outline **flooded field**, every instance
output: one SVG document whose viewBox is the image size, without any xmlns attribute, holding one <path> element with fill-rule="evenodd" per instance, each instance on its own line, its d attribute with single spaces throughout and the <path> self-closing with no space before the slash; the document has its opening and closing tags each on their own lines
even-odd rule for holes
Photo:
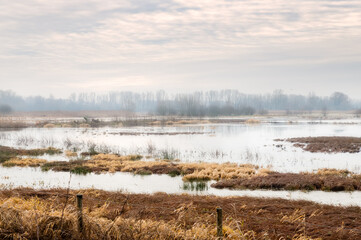
<svg viewBox="0 0 361 240">
<path fill-rule="evenodd" d="M 196 162 L 250 164 L 278 172 L 290 173 L 311 172 L 324 168 L 345 169 L 355 173 L 361 173 L 361 152 L 341 153 L 310 152 L 295 146 L 292 142 L 276 140 L 281 139 L 308 137 L 330 136 L 361 137 L 361 122 L 357 119 L 318 121 L 309 121 L 305 120 L 294 122 L 287 119 L 274 119 L 251 124 L 220 123 L 194 124 L 167 126 L 80 128 L 29 128 L 0 131 L 0 145 L 5 146 L 25 149 L 46 148 L 50 147 L 62 149 L 63 154 L 37 156 L 48 161 L 70 161 L 78 159 L 85 160 L 89 158 L 80 153 L 92 151 L 125 155 L 137 154 L 142 156 L 144 161 L 151 161 L 155 159 L 164 159 L 176 162 Z M 65 188 L 69 186 L 73 189 L 93 188 L 114 191 L 120 190 L 132 193 L 148 193 L 165 192 L 171 194 L 178 194 L 187 193 L 201 195 L 232 196 L 271 197 L 296 200 L 308 200 L 320 203 L 346 206 L 353 205 L 361 206 L 361 193 L 357 191 L 351 193 L 345 192 L 324 192 L 318 191 L 308 192 L 296 191 L 240 190 L 216 189 L 211 187 L 212 181 L 200 183 L 182 181 L 182 177 L 173 177 L 155 174 L 148 176 L 143 176 L 124 172 L 78 175 L 65 172 L 42 171 L 40 167 L 35 168 L 23 167 L 0 167 L 0 183 L 3 188 L 28 187 L 39 189 Z M 75 153 L 70 157 L 67 151 Z"/>
<path fill-rule="evenodd" d="M 172 177 L 165 175 L 159 175 L 155 174 L 148 176 L 142 176 L 129 173 L 95 174 L 81 175 L 71 174 L 63 172 L 52 172 L 54 171 L 45 172 L 38 168 L 21 168 L 17 167 L 11 168 L 6 168 L 0 167 L 1 189 L 8 189 L 20 187 L 26 187 L 36 189 L 48 189 L 59 188 L 64 189 L 70 187 L 72 189 L 100 189 L 108 191 L 120 191 L 130 193 L 145 193 L 149 194 L 163 192 L 170 194 L 181 194 L 185 193 L 193 195 L 235 196 L 259 197 L 268 198 L 280 198 L 288 200 L 303 200 L 312 201 L 317 203 L 341 206 L 361 206 L 361 191 L 349 192 L 333 192 L 313 191 L 309 192 L 301 191 L 282 191 L 260 190 L 238 190 L 216 189 L 209 186 L 216 181 L 205 182 L 204 185 L 199 186 L 197 182 L 191 183 L 186 183 L 182 181 L 181 177 Z"/>
<path fill-rule="evenodd" d="M 321 168 L 327 168 L 346 169 L 357 173 L 361 173 L 359 161 L 361 153 L 311 153 L 295 147 L 292 143 L 275 141 L 275 139 L 283 139 L 300 137 L 321 136 L 340 136 L 361 137 L 361 124 L 338 124 L 330 123 L 318 124 L 307 122 L 292 124 L 279 121 L 275 123 L 249 124 L 208 124 L 159 127 L 101 128 L 31 128 L 2 132 L 0 134 L 1 145 L 27 149 L 36 148 L 56 147 L 65 150 L 87 151 L 91 148 L 108 153 L 117 153 L 122 155 L 137 154 L 154 158 L 178 159 L 183 162 L 208 162 L 221 163 L 230 162 L 240 164 L 247 163 L 269 168 L 279 172 L 293 172 L 312 171 Z M 67 159 L 63 156 L 49 156 L 48 160 L 58 160 Z"/>
</svg>

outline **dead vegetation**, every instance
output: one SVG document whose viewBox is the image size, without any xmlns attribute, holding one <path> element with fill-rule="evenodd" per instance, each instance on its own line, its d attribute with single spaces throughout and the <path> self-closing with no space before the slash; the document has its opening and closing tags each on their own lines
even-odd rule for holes
<svg viewBox="0 0 361 240">
<path fill-rule="evenodd" d="M 230 163 L 224 164 L 198 163 L 176 163 L 164 160 L 152 161 L 139 161 L 143 157 L 139 155 L 131 155 L 123 156 L 112 154 L 98 154 L 91 157 L 91 159 L 87 160 L 62 161 L 48 162 L 42 165 L 42 170 L 67 171 L 74 171 L 75 168 L 79 169 L 82 168 L 88 172 L 94 172 L 98 173 L 105 172 L 131 172 L 137 174 L 141 174 L 145 173 L 152 174 L 168 174 L 172 176 L 178 176 L 182 175 L 184 181 L 202 181 L 226 179 L 240 178 L 258 174 L 262 175 L 267 174 L 267 170 L 258 170 L 258 167 L 250 164 L 239 165 Z"/>
<path fill-rule="evenodd" d="M 24 122 L 18 121 L 14 121 L 10 119 L 0 119 L 0 129 L 20 129 L 29 127 L 29 124 L 28 124 Z"/>
<path fill-rule="evenodd" d="M 222 164 L 204 163 L 180 163 L 167 160 L 144 161 L 142 155 L 128 155 L 124 156 L 113 154 L 96 154 L 91 156 L 89 160 L 78 159 L 66 161 L 53 161 L 49 162 L 43 159 L 31 158 L 21 158 L 13 156 L 3 161 L 2 165 L 8 167 L 18 166 L 41 167 L 45 172 L 50 170 L 57 171 L 70 172 L 78 174 L 85 174 L 93 172 L 98 174 L 103 173 L 126 172 L 142 175 L 161 174 L 167 174 L 172 177 L 181 176 L 184 182 L 210 181 L 211 180 L 218 181 L 211 186 L 217 188 L 242 189 L 260 189 L 283 190 L 311 190 L 334 191 L 350 191 L 361 190 L 361 175 L 354 174 L 346 170 L 326 169 L 322 169 L 315 173 L 279 173 L 253 165 L 249 164 L 241 164 L 241 165 L 229 163 Z M 24 153 L 21 150 L 12 150 L 16 153 Z M 34 150 L 25 150 L 26 155 L 30 155 L 28 151 Z M 46 152 L 46 149 L 39 152 Z M 39 149 L 34 152 L 38 153 Z"/>
<path fill-rule="evenodd" d="M 29 158 L 13 158 L 9 160 L 4 162 L 2 165 L 6 167 L 20 166 L 21 167 L 38 167 L 47 162 L 47 161 L 43 159 Z"/>
<path fill-rule="evenodd" d="M 57 149 L 52 147 L 40 149 L 17 149 L 0 145 L 0 163 L 2 163 L 11 159 L 15 158 L 19 156 L 39 156 L 47 154 L 51 155 L 63 153 L 60 149 Z"/>
<path fill-rule="evenodd" d="M 293 143 L 293 146 L 301 148 L 306 151 L 313 152 L 313 153 L 317 152 L 330 153 L 356 153 L 360 152 L 361 148 L 361 138 L 353 137 L 303 137 L 301 138 L 293 138 L 285 139 L 285 141 Z M 279 138 L 278 141 L 282 141 Z"/>
<path fill-rule="evenodd" d="M 50 113 L 40 113 L 35 112 L 31 113 L 17 113 L 13 116 L 7 117 L 0 117 L 0 128 L 25 128 L 29 127 L 46 128 L 88 128 L 111 127 L 123 127 L 146 126 L 176 126 L 187 125 L 208 124 L 231 123 L 260 123 L 260 121 L 256 119 L 234 118 L 186 118 L 174 116 L 165 117 L 163 116 L 129 116 L 127 115 L 117 116 L 118 114 L 113 115 L 103 114 L 100 112 L 80 112 L 74 115 L 73 113 L 60 113 L 59 116 L 57 112 Z M 29 121 L 28 118 L 33 118 L 36 117 L 37 121 Z M 64 118 L 77 118 L 77 120 L 68 120 Z"/>
<path fill-rule="evenodd" d="M 278 173 L 272 172 L 266 175 L 260 176 L 253 176 L 249 178 L 244 178 L 225 180 L 221 180 L 211 186 L 220 189 L 224 188 L 235 189 L 258 189 L 281 190 L 303 190 L 342 191 L 350 191 L 361 190 L 361 176 L 351 173 L 346 170 L 326 169 L 322 169 L 315 173 Z"/>
<path fill-rule="evenodd" d="M 223 227 L 224 239 L 292 239 L 296 240 L 327 239 L 357 239 L 361 232 L 361 210 L 357 207 L 350 207 L 346 208 L 320 205 L 304 201 L 290 201 L 278 199 L 263 199 L 244 197 L 225 197 L 157 194 L 152 195 L 140 194 L 125 194 L 117 192 L 108 192 L 97 190 L 91 190 L 69 191 L 60 189 L 54 190 L 13 189 L 0 191 L 0 239 L 7 239 L 208 239 L 216 239 L 216 218 L 215 209 L 220 206 L 223 210 Z M 75 194 L 83 194 L 83 208 L 84 230 L 81 234 L 77 228 L 77 209 L 75 203 Z"/>
</svg>

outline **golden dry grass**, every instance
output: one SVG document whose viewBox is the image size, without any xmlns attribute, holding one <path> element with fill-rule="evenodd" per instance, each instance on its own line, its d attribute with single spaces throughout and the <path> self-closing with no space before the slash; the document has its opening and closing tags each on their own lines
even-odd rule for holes
<svg viewBox="0 0 361 240">
<path fill-rule="evenodd" d="M 15 120 L 10 117 L 11 118 L 4 118 L 0 117 L 0 128 L 25 128 L 29 126 L 31 124 L 29 124 L 24 121 L 20 119 Z"/>
<path fill-rule="evenodd" d="M 68 157 L 75 157 L 79 155 L 75 152 L 67 150 L 66 152 L 65 150 L 65 155 Z"/>
<path fill-rule="evenodd" d="M 251 165 L 250 164 L 246 165 L 240 165 L 228 163 L 222 164 L 200 163 L 181 163 L 177 165 L 183 170 L 181 171 L 186 172 L 190 169 L 196 169 L 192 174 L 186 174 L 183 178 L 184 181 L 203 180 L 214 180 L 227 179 L 242 178 L 251 176 L 256 174 L 257 166 Z"/>
<path fill-rule="evenodd" d="M 270 173 L 271 171 L 267 169 L 258 169 L 257 165 L 245 164 L 241 165 L 229 163 L 222 164 L 210 163 L 177 163 L 164 160 L 148 161 L 141 161 L 142 156 L 138 155 L 132 155 L 122 156 L 111 154 L 99 154 L 91 157 L 91 160 L 63 162 L 50 162 L 44 165 L 44 169 L 52 169 L 58 171 L 70 171 L 75 168 L 84 168 L 88 172 L 132 172 L 138 174 L 146 173 L 149 174 L 169 174 L 172 176 L 183 175 L 183 180 L 186 181 L 205 180 L 203 181 L 214 180 L 244 178 L 248 178 L 256 175 L 260 175 L 264 176 Z"/>
<path fill-rule="evenodd" d="M 172 212 L 173 218 L 166 220 L 142 217 L 142 211 L 133 216 L 126 216 L 122 213 L 132 211 L 132 202 L 123 204 L 117 211 L 110 207 L 109 200 L 102 204 L 85 205 L 83 209 L 83 217 L 84 229 L 82 233 L 78 229 L 78 213 L 75 203 L 74 193 L 71 194 L 68 200 L 61 200 L 59 196 L 55 195 L 49 195 L 45 198 L 39 198 L 36 196 L 27 197 L 7 196 L 1 196 L 0 201 L 0 239 L 7 239 L 100 239 L 158 239 L 162 240 L 171 239 L 192 239 L 207 240 L 218 239 L 216 235 L 215 219 L 212 214 L 206 213 L 201 214 L 197 211 L 197 207 L 193 202 L 180 204 Z M 267 236 L 267 232 L 259 233 L 244 228 L 242 223 L 232 218 L 224 218 L 223 235 L 224 239 L 238 239 L 242 240 L 261 239 L 274 239 Z M 93 190 L 83 190 L 78 192 L 90 198 L 96 200 L 97 196 L 102 197 L 105 193 L 101 191 Z M 313 240 L 304 233 L 296 233 L 293 237 L 287 238 L 297 240 Z M 294 219 L 294 214 L 289 216 L 285 215 L 282 219 L 285 222 Z"/>
<path fill-rule="evenodd" d="M 319 169 L 316 174 L 319 175 L 323 175 L 321 176 L 327 175 L 325 176 L 330 175 L 343 176 L 347 176 L 351 174 L 351 172 L 347 170 L 343 169 L 342 170 L 338 169 L 332 169 L 322 168 L 324 169 Z"/>
<path fill-rule="evenodd" d="M 32 167 L 36 167 L 41 165 L 47 162 L 47 161 L 43 159 L 31 158 L 13 158 L 1 164 L 4 165 L 2 166 L 9 167 L 16 166 L 25 167 L 29 166 Z"/>
<path fill-rule="evenodd" d="M 183 178 L 184 181 L 201 180 L 211 180 L 230 179 L 244 177 L 248 177 L 256 174 L 258 167 L 250 164 L 242 165 L 232 164 L 228 163 L 224 164 L 200 163 L 174 163 L 166 161 L 134 161 L 137 155 L 121 156 L 110 154 L 100 154 L 92 157 L 92 159 L 84 163 L 83 166 L 93 169 L 101 169 L 108 168 L 110 172 L 120 171 L 123 172 L 134 172 L 136 173 L 143 170 L 150 171 L 154 173 L 168 173 L 174 171 L 178 171 L 185 176 Z M 263 175 L 267 173 L 262 170 Z"/>
<path fill-rule="evenodd" d="M 113 154 L 98 154 L 93 156 L 92 156 L 90 160 L 78 161 L 71 161 L 47 162 L 46 160 L 36 159 L 27 159 L 13 158 L 3 163 L 4 166 L 37 166 L 44 165 L 44 170 L 52 169 L 58 171 L 67 171 L 82 168 L 88 172 L 125 172 L 142 173 L 146 172 L 150 174 L 154 173 L 159 174 L 183 175 L 183 181 L 204 180 L 214 180 L 244 178 L 250 177 L 258 174 L 263 175 L 267 175 L 270 171 L 266 169 L 258 169 L 258 167 L 250 164 L 245 164 L 241 165 L 229 163 L 222 164 L 210 163 L 176 163 L 164 160 L 148 161 L 139 161 L 144 157 L 140 155 L 131 155 L 121 156 Z M 70 157 L 77 156 L 76 152 L 66 151 L 66 156 Z"/>
<path fill-rule="evenodd" d="M 247 124 L 257 124 L 261 123 L 261 121 L 257 119 L 248 119 L 244 122 Z"/>
<path fill-rule="evenodd" d="M 185 206 L 175 210 L 180 216 L 178 220 L 166 222 L 161 220 L 157 221 L 149 219 L 124 218 L 120 216 L 112 220 L 105 217 L 108 215 L 108 203 L 91 209 L 87 208 L 83 209 L 84 229 L 83 233 L 80 233 L 77 228 L 77 211 L 75 207 L 71 205 L 67 206 L 63 215 L 62 210 L 59 206 L 54 206 L 51 201 L 44 201 L 35 197 L 27 199 L 15 197 L 8 198 L 0 200 L 0 227 L 1 231 L 0 236 L 4 238 L 21 239 L 35 239 L 38 237 L 42 239 L 79 239 L 83 238 L 88 239 L 201 239 L 217 239 L 215 227 L 210 224 L 196 223 L 188 229 L 184 228 L 183 224 L 190 216 L 192 210 L 192 206 Z M 223 226 L 224 236 L 228 239 L 254 239 L 255 233 L 251 231 L 242 231 L 232 226 Z M 74 201 L 73 197 L 70 201 Z"/>
<path fill-rule="evenodd" d="M 46 124 L 42 127 L 47 128 L 54 128 L 58 127 L 54 124 L 50 123 Z"/>
</svg>

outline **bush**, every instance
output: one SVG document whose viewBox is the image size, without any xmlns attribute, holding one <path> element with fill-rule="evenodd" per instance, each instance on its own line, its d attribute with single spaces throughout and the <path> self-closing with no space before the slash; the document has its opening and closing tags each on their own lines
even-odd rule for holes
<svg viewBox="0 0 361 240">
<path fill-rule="evenodd" d="M 0 114 L 9 114 L 13 111 L 11 107 L 11 106 L 5 104 L 1 104 L 3 105 L 0 105 Z"/>
</svg>

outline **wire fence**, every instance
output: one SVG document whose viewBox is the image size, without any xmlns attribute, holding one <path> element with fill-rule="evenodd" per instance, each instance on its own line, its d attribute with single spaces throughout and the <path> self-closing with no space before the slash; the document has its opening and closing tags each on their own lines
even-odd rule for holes
<svg viewBox="0 0 361 240">
<path fill-rule="evenodd" d="M 128 194 L 124 194 L 120 200 L 113 200 L 109 198 L 105 199 L 94 197 L 88 194 L 82 195 L 82 201 L 79 205 L 79 197 L 73 194 L 56 193 L 58 194 L 50 194 L 48 195 L 68 198 L 64 203 L 64 210 L 67 205 L 74 206 L 74 209 L 78 208 L 78 212 L 82 214 L 83 212 L 83 206 L 86 206 L 92 202 L 117 205 L 121 211 L 117 211 L 120 217 L 124 212 L 126 206 L 130 209 L 135 209 L 139 212 L 145 211 L 148 212 L 156 212 L 161 215 L 162 214 L 167 215 L 171 214 L 178 215 L 182 211 L 186 211 L 191 207 L 197 208 L 197 204 L 192 205 L 191 203 L 178 204 L 178 209 L 171 205 L 168 205 L 164 202 L 156 202 L 150 206 L 149 204 L 131 202 L 128 197 Z M 216 205 L 212 211 L 207 211 L 209 217 L 213 217 L 215 219 L 214 226 L 221 224 L 222 227 L 223 221 L 227 223 L 232 220 L 245 223 L 250 222 L 256 222 L 261 225 L 266 223 L 269 224 L 275 223 L 279 224 L 283 216 L 290 216 L 278 214 L 280 217 L 276 218 L 272 218 L 264 216 L 261 216 L 262 212 L 246 211 L 243 206 L 239 206 L 227 204 L 217 208 L 221 209 L 222 221 L 219 223 L 218 211 L 216 211 Z M 333 232 L 342 232 L 346 231 L 349 233 L 361 236 L 361 229 L 357 228 L 350 228 L 342 225 L 338 226 L 332 226 L 321 223 L 310 222 L 311 218 L 308 218 L 304 212 L 300 212 L 299 215 L 305 215 L 297 221 L 284 221 L 283 224 L 289 224 L 303 230 L 306 233 L 311 228 L 319 230 L 325 230 Z M 12 208 L 2 204 L 0 207 L 10 209 Z M 82 227 L 82 216 L 81 221 L 77 224 Z M 77 207 L 73 205 L 76 202 Z M 253 229 L 244 229 L 248 231 Z M 73 201 L 69 201 L 70 198 Z"/>
<path fill-rule="evenodd" d="M 236 205 L 230 206 L 225 205 L 221 207 L 223 216 L 223 218 L 227 220 L 231 218 L 233 219 L 252 219 L 257 221 L 255 222 L 267 222 L 271 223 L 277 221 L 277 219 L 268 217 L 261 216 L 254 213 L 250 213 L 249 211 L 245 211 L 242 206 L 237 207 Z M 289 223 L 285 220 L 284 224 L 288 224 L 297 225 L 305 228 L 310 227 L 314 227 L 318 229 L 326 229 L 334 232 L 347 231 L 360 234 L 361 237 L 361 229 L 353 228 L 348 228 L 342 225 L 338 226 L 330 226 L 325 224 L 309 222 L 310 218 L 309 220 L 305 214 L 304 221 L 296 223 Z M 174 208 L 174 206 L 168 206 L 163 203 L 154 204 L 151 206 L 143 204 L 137 203 L 132 203 L 127 200 L 126 205 L 132 208 L 143 209 L 143 210 L 152 211 L 157 210 L 158 212 L 171 213 L 175 213 L 177 209 Z M 121 208 L 125 202 L 118 201 L 114 201 L 110 199 L 106 199 L 103 203 L 111 203 L 117 205 Z M 87 194 L 84 198 L 85 201 L 89 200 L 99 202 L 99 198 L 95 198 L 88 195 Z M 212 215 L 216 217 L 216 207 L 214 207 L 214 211 L 209 213 L 211 217 Z M 124 194 L 126 196 L 128 195 Z"/>
</svg>

